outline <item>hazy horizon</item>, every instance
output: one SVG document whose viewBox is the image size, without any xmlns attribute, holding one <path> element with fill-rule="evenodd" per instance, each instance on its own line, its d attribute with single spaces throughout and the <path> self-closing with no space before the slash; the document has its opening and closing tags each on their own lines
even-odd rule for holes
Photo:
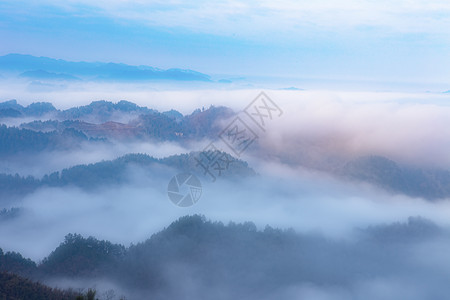
<svg viewBox="0 0 450 300">
<path fill-rule="evenodd" d="M 185 2 L 177 0 L 67 0 L 8 0 L 0 2 L 0 225 L 0 298 L 40 300 L 240 299 L 389 300 L 448 299 L 450 268 L 450 145 L 450 2 L 443 0 L 382 0 L 316 1 L 220 0 Z"/>
</svg>

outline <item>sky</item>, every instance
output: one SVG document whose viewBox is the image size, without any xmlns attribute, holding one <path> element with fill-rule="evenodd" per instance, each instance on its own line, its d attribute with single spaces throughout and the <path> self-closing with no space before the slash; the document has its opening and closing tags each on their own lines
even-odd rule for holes
<svg viewBox="0 0 450 300">
<path fill-rule="evenodd" d="M 395 1 L 351 0 L 345 1 L 323 0 L 314 1 L 298 0 L 261 1 L 217 0 L 182 1 L 105 0 L 96 1 L 78 0 L 59 1 L 53 0 L 32 1 L 20 0 L 0 1 L 0 55 L 11 53 L 29 54 L 78 61 L 108 61 L 165 68 L 188 68 L 211 74 L 227 74 L 239 76 L 264 76 L 332 79 L 446 83 L 450 77 L 450 2 L 443 0 L 399 0 Z"/>
<path fill-rule="evenodd" d="M 76 61 L 95 61 L 145 65 L 161 68 L 186 68 L 234 81 L 228 86 L 221 83 L 125 82 L 76 81 L 71 83 L 38 84 L 21 79 L 14 81 L 0 73 L 0 102 L 15 98 L 22 106 L 38 101 L 50 101 L 60 110 L 104 99 L 115 102 L 123 99 L 161 111 L 175 109 L 187 115 L 198 108 L 224 104 L 239 113 L 258 95 L 260 86 L 250 86 L 251 80 L 238 81 L 243 77 L 269 78 L 277 82 L 267 93 L 284 112 L 266 132 L 258 131 L 258 142 L 242 156 L 260 176 L 233 181 L 219 180 L 215 184 L 203 181 L 202 197 L 196 205 L 185 209 L 174 207 L 167 197 L 167 183 L 178 170 L 146 171 L 137 166 L 131 167 L 125 184 L 90 191 L 69 187 L 45 187 L 27 195 L 18 202 L 23 209 L 20 216 L 0 225 L 0 246 L 5 250 L 17 251 L 37 261 L 45 257 L 71 232 L 128 245 L 142 241 L 182 215 L 198 213 L 223 223 L 252 221 L 262 230 L 266 224 L 339 240 L 355 238 L 355 230 L 376 224 L 403 222 L 410 216 L 423 216 L 449 231 L 450 227 L 450 202 L 426 200 L 388 192 L 363 183 L 341 180 L 334 166 L 368 155 L 381 155 L 408 167 L 450 169 L 450 93 L 441 93 L 450 88 L 450 0 L 190 0 L 65 0 L 0 0 L 0 55 L 19 53 Z M 210 141 L 203 140 L 186 146 L 173 143 L 134 142 L 84 145 L 74 150 L 45 152 L 38 155 L 17 156 L 1 163 L 0 168 L 8 172 L 39 177 L 71 166 L 113 159 L 128 153 L 145 153 L 157 157 L 203 149 Z M 376 299 L 388 299 L 379 295 L 384 293 L 394 295 L 391 299 L 405 298 L 405 290 L 417 298 L 426 298 L 415 284 L 448 277 L 448 242 L 433 241 L 437 245 L 414 245 L 399 254 L 410 257 L 419 271 L 399 279 L 383 276 L 365 286 L 356 280 L 357 288 Z M 393 82 L 409 89 L 399 91 L 383 90 L 373 83 L 370 91 L 352 90 L 331 90 L 330 82 Z M 326 286 L 296 294 L 305 298 L 324 299 L 347 299 Z M 11 126 L 32 120 L 18 118 L 10 120 L 4 118 L 2 122 Z M 300 82 L 305 90 L 287 90 L 289 82 Z M 439 281 L 432 286 L 437 291 L 445 290 Z M 421 280 L 400 281 L 411 277 Z M 314 85 L 317 80 L 325 84 Z"/>
</svg>

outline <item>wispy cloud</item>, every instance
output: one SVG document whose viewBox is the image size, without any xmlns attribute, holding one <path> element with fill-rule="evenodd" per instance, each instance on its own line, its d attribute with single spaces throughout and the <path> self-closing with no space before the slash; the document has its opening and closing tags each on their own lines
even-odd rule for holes
<svg viewBox="0 0 450 300">
<path fill-rule="evenodd" d="M 307 29 L 322 30 L 333 32 L 345 30 L 359 31 L 372 29 L 377 29 L 389 34 L 422 33 L 428 34 L 447 33 L 450 26 L 450 3 L 442 0 L 420 1 L 405 0 L 392 2 L 387 0 L 377 1 L 364 0 L 336 1 L 323 0 L 315 1 L 296 1 L 292 0 L 270 1 L 258 1 L 220 0 L 207 1 L 203 0 L 188 3 L 174 0 L 164 1 L 117 0 L 109 1 L 101 1 L 73 0 L 62 3 L 59 1 L 47 0 L 46 3 L 59 6 L 70 11 L 78 11 L 82 13 L 100 14 L 122 20 L 140 21 L 152 26 L 159 26 L 172 28 L 179 27 L 203 33 L 233 35 L 261 36 L 268 32 L 304 33 Z M 82 7 L 89 7 L 93 10 L 83 10 Z"/>
<path fill-rule="evenodd" d="M 304 77 L 398 80 L 446 82 L 449 75 L 448 55 L 450 19 L 450 4 L 444 0 L 418 1 L 403 0 L 392 2 L 385 0 L 378 1 L 364 0 L 337 1 L 331 0 L 307 1 L 282 0 L 278 1 L 205 0 L 186 2 L 172 0 L 164 1 L 140 1 L 122 0 L 102 1 L 72 0 L 66 1 L 46 0 L 38 2 L 23 0 L 11 1 L 0 2 L 0 34 L 5 43 L 0 45 L 0 54 L 15 52 L 75 60 L 90 60 L 122 62 L 132 64 L 146 64 L 163 68 L 177 67 L 194 69 L 206 73 L 244 75 L 260 75 Z M 73 44 L 79 45 L 75 50 Z"/>
</svg>

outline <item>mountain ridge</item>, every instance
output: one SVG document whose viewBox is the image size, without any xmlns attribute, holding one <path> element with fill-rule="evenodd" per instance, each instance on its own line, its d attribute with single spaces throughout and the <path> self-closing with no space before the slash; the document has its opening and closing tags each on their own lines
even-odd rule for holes
<svg viewBox="0 0 450 300">
<path fill-rule="evenodd" d="M 202 172 L 204 170 L 197 166 L 197 162 L 196 158 L 204 152 L 192 152 L 187 154 L 183 154 L 173 155 L 162 158 L 156 158 L 147 154 L 131 153 L 112 160 L 101 161 L 96 163 L 75 165 L 46 175 L 40 178 L 36 178 L 32 176 L 23 177 L 18 174 L 8 174 L 0 173 L 0 206 L 11 201 L 13 204 L 17 197 L 22 197 L 39 189 L 45 187 L 65 187 L 69 186 L 83 189 L 89 191 L 97 190 L 101 188 L 129 184 L 129 168 L 136 167 L 144 171 L 150 181 L 155 181 L 154 175 L 162 175 L 165 168 L 170 176 L 173 169 L 179 172 L 189 172 L 209 181 L 212 180 Z M 235 158 L 224 152 L 219 153 L 224 156 L 229 163 L 226 169 L 222 171 L 220 175 L 223 179 L 234 180 L 237 178 L 244 178 L 258 175 L 245 161 Z"/>
<path fill-rule="evenodd" d="M 212 82 L 210 75 L 189 69 L 171 68 L 165 70 L 147 66 L 137 66 L 120 63 L 92 62 L 87 62 L 83 61 L 77 62 L 51 58 L 42 56 L 36 56 L 24 54 L 11 53 L 0 57 L 0 71 L 9 72 L 18 72 L 24 77 L 31 76 L 32 79 L 76 80 L 76 78 L 87 80 L 138 81 L 143 80 L 164 80 L 187 81 L 193 81 Z"/>
<path fill-rule="evenodd" d="M 229 223 L 208 220 L 202 215 L 195 214 L 181 217 L 143 241 L 126 247 L 119 244 L 71 233 L 45 258 L 37 264 L 17 253 L 0 251 L 0 267 L 8 271 L 20 271 L 21 275 L 36 280 L 44 281 L 54 278 L 89 278 L 90 283 L 105 279 L 114 283 L 117 288 L 130 292 L 130 299 L 205 299 L 196 295 L 189 298 L 179 298 L 176 294 L 186 292 L 183 285 L 178 284 L 192 274 L 195 280 L 188 283 L 215 287 L 220 293 L 220 299 L 242 299 L 242 294 L 253 295 L 253 299 L 281 299 L 277 298 L 264 298 L 274 289 L 304 283 L 340 285 L 346 287 L 354 280 L 368 279 L 384 274 L 397 275 L 399 270 L 409 270 L 412 261 L 404 254 L 408 246 L 431 241 L 437 238 L 449 240 L 448 233 L 433 223 L 420 217 L 411 217 L 405 222 L 378 225 L 358 230 L 358 238 L 354 241 L 327 238 L 319 234 L 300 233 L 290 229 L 278 229 L 268 225 L 260 230 L 253 222 Z M 421 268 L 420 262 L 411 267 Z M 379 264 L 384 264 L 387 268 L 381 269 Z M 223 291 L 227 291 L 227 297 L 223 297 Z"/>
</svg>

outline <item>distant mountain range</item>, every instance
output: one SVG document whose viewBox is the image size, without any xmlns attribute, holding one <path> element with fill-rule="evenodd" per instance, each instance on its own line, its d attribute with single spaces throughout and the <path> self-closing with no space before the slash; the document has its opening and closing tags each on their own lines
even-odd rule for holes
<svg viewBox="0 0 450 300">
<path fill-rule="evenodd" d="M 57 120 L 95 120 L 96 123 L 116 120 L 116 118 L 120 116 L 117 114 L 127 114 L 137 116 L 141 114 L 153 113 L 157 113 L 157 111 L 146 107 L 141 107 L 131 102 L 122 100 L 117 103 L 101 100 L 103 101 L 95 101 L 88 105 L 70 108 L 66 110 L 59 110 L 54 107 L 53 104 L 46 102 L 36 102 L 27 106 L 23 106 L 17 103 L 14 99 L 0 103 L 0 118 L 38 117 L 42 117 L 51 118 Z M 172 110 L 166 113 L 168 115 L 182 117 L 180 113 Z"/>
<path fill-rule="evenodd" d="M 175 110 L 160 113 L 155 110 L 140 106 L 124 100 L 114 103 L 107 101 L 95 101 L 88 105 L 61 110 L 56 109 L 51 103 L 41 102 L 35 103 L 25 106 L 19 105 L 15 99 L 0 103 L 0 124 L 3 119 L 28 117 L 29 118 L 45 118 L 51 120 L 43 121 L 38 120 L 21 124 L 19 128 L 39 132 L 47 133 L 53 131 L 62 132 L 66 129 L 73 129 L 83 132 L 87 138 L 132 139 L 174 140 L 182 141 L 189 139 L 198 139 L 217 136 L 221 129 L 218 123 L 236 114 L 230 109 L 225 107 L 218 107 L 212 106 L 207 109 L 197 109 L 192 114 L 184 116 L 179 112 Z M 2 128 L 3 131 L 14 130 L 9 128 Z M 120 123 L 116 120 L 126 120 Z M 2 151 L 0 146 L 0 156 Z"/>
<path fill-rule="evenodd" d="M 187 69 L 179 69 L 175 68 L 164 70 L 147 66 L 135 66 L 118 63 L 90 62 L 74 62 L 57 59 L 18 54 L 9 54 L 4 56 L 0 56 L 0 72 L 7 73 L 13 73 L 20 77 L 35 80 L 62 80 L 66 81 L 83 80 L 109 80 L 128 81 L 151 80 L 201 81 L 207 82 L 211 80 L 210 76 L 202 73 Z"/>
<path fill-rule="evenodd" d="M 123 100 L 116 103 L 105 101 L 95 101 L 88 105 L 61 110 L 56 109 L 51 103 L 40 102 L 22 106 L 14 100 L 0 103 L 0 120 L 27 118 L 49 118 L 44 121 L 39 120 L 23 123 L 17 127 L 0 126 L 0 158 L 6 159 L 18 154 L 35 154 L 43 151 L 79 149 L 83 143 L 107 143 L 115 141 L 125 142 L 134 141 L 170 141 L 182 144 L 205 139 L 215 140 L 223 129 L 224 122 L 236 114 L 229 108 L 212 106 L 207 109 L 198 109 L 186 116 L 174 110 L 161 112 Z M 341 179 L 368 183 L 393 193 L 399 193 L 414 197 L 420 197 L 431 200 L 450 198 L 450 171 L 441 169 L 425 169 L 409 166 L 403 166 L 385 157 L 373 155 L 342 161 L 338 167 L 320 170 Z M 256 152 L 263 151 L 256 142 L 254 146 Z M 318 167 L 313 164 L 303 167 L 314 169 Z"/>
<path fill-rule="evenodd" d="M 46 115 L 51 113 L 57 112 L 56 108 L 50 103 L 46 102 L 36 102 L 29 105 L 25 107 L 19 104 L 18 104 L 16 100 L 8 100 L 10 101 L 0 102 L 0 118 L 11 117 L 9 118 L 28 117 L 36 117 Z"/>
</svg>

